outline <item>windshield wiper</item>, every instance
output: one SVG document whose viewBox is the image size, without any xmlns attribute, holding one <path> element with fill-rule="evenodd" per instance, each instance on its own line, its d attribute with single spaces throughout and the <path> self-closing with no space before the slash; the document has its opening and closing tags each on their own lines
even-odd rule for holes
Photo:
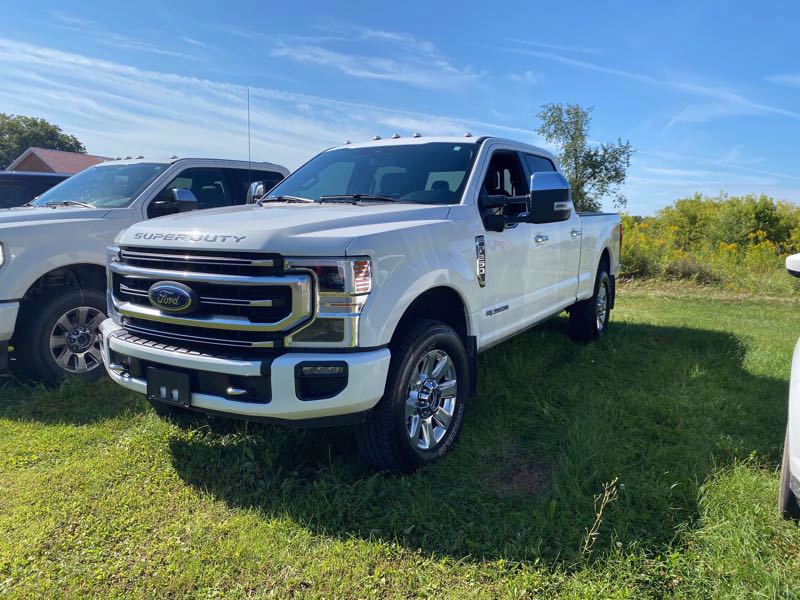
<svg viewBox="0 0 800 600">
<path fill-rule="evenodd" d="M 366 201 L 400 202 L 400 200 L 395 198 L 384 196 L 369 194 L 362 194 L 348 194 L 326 195 L 320 196 L 320 202 L 331 201 L 329 202 L 346 201 Z"/>
<path fill-rule="evenodd" d="M 87 203 L 71 200 L 63 200 L 65 201 L 49 202 L 43 206 L 48 206 L 52 207 L 59 206 L 78 206 L 86 208 L 96 208 L 92 205 Z"/>
<path fill-rule="evenodd" d="M 286 195 L 279 195 L 259 199 L 256 204 L 260 205 L 264 203 L 272 202 L 303 203 L 313 203 L 314 200 L 306 198 L 296 196 Z"/>
</svg>

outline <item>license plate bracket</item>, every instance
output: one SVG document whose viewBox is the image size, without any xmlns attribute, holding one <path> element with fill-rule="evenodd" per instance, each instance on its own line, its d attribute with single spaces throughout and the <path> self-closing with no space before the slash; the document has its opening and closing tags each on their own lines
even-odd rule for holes
<svg viewBox="0 0 800 600">
<path fill-rule="evenodd" d="M 166 404 L 187 407 L 191 406 L 191 382 L 189 374 L 177 371 L 163 369 L 151 366 L 146 369 L 147 393 L 148 399 Z"/>
</svg>

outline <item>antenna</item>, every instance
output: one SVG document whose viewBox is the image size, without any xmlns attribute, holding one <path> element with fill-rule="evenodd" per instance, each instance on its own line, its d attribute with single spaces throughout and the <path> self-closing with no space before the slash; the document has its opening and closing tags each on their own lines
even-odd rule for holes
<svg viewBox="0 0 800 600">
<path fill-rule="evenodd" d="M 248 147 L 248 188 L 252 184 L 251 169 L 251 140 L 250 117 L 250 91 L 248 85 L 247 90 L 247 125 Z"/>
</svg>

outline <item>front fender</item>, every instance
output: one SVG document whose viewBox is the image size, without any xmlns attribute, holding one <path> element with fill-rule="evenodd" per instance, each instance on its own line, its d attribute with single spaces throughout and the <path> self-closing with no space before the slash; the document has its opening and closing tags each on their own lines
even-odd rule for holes
<svg viewBox="0 0 800 600">
<path fill-rule="evenodd" d="M 115 235 L 124 224 L 112 219 L 88 221 L 64 221 L 57 223 L 50 222 L 17 228 L 2 237 L 7 251 L 7 263 L 0 270 L 0 300 L 16 300 L 22 298 L 33 284 L 43 275 L 55 269 L 78 264 L 91 264 L 105 267 L 105 249 L 113 240 Z"/>
<path fill-rule="evenodd" d="M 435 287 L 448 287 L 458 294 L 464 304 L 469 335 L 477 329 L 473 313 L 477 316 L 478 306 L 472 306 L 471 298 L 477 298 L 478 287 L 475 272 L 475 255 L 474 236 L 463 230 L 464 225 L 450 221 L 440 221 L 421 224 L 384 235 L 378 234 L 355 240 L 348 250 L 348 255 L 366 255 L 373 258 L 374 287 L 363 310 L 359 330 L 359 344 L 366 347 L 381 346 L 389 343 L 400 320 L 408 308 L 421 294 Z"/>
</svg>

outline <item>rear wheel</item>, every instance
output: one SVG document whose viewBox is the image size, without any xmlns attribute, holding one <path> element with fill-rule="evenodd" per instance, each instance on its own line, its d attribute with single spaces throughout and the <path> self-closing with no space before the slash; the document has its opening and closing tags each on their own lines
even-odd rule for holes
<svg viewBox="0 0 800 600">
<path fill-rule="evenodd" d="M 789 456 L 790 458 L 789 448 L 788 427 L 787 430 L 783 450 L 783 456 L 781 468 L 779 493 L 778 502 L 778 507 L 783 519 L 800 520 L 800 505 L 797 498 L 791 489 L 790 485 L 791 477 Z"/>
<path fill-rule="evenodd" d="M 461 431 L 470 387 L 467 355 L 462 340 L 452 328 L 438 321 L 420 319 L 411 321 L 392 346 L 392 357 L 384 396 L 367 419 L 356 431 L 357 442 L 364 457 L 371 465 L 382 471 L 409 472 L 441 457 L 452 447 Z"/>
<path fill-rule="evenodd" d="M 570 319 L 570 335 L 573 339 L 581 341 L 591 341 L 601 336 L 607 328 L 610 316 L 611 288 L 611 280 L 605 266 L 601 265 L 598 271 L 595 282 L 594 293 L 591 298 L 576 303 L 569 311 Z"/>
<path fill-rule="evenodd" d="M 27 382 L 42 382 L 48 385 L 56 385 L 70 375 L 92 381 L 103 373 L 99 333 L 99 326 L 105 318 L 106 302 L 104 293 L 97 290 L 56 288 L 27 301 L 23 306 L 20 313 L 18 327 L 14 337 L 14 360 L 10 365 L 16 377 Z"/>
</svg>

